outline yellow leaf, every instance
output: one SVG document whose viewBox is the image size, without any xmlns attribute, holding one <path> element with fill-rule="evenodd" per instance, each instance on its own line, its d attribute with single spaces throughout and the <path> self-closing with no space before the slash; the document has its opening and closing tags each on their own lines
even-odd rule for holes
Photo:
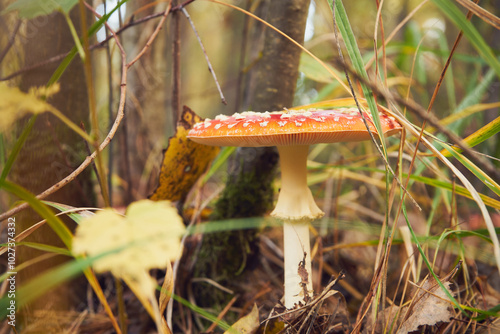
<svg viewBox="0 0 500 334">
<path fill-rule="evenodd" d="M 209 146 L 199 144 L 187 139 L 187 134 L 195 123 L 203 120 L 185 105 L 183 113 L 177 127 L 176 134 L 169 139 L 168 147 L 165 152 L 160 172 L 158 187 L 150 197 L 151 200 L 166 200 L 175 201 L 183 199 L 197 180 L 203 174 L 210 164 L 220 151 L 219 147 Z"/>
<path fill-rule="evenodd" d="M 257 306 L 254 304 L 252 311 L 248 314 L 241 318 L 234 324 L 232 325 L 230 329 L 223 334 L 231 334 L 238 333 L 245 334 L 254 333 L 258 328 L 260 324 L 259 317 L 259 312 Z"/>
<path fill-rule="evenodd" d="M 30 89 L 29 93 L 22 92 L 18 87 L 10 87 L 3 82 L 0 82 L 0 132 L 2 132 L 9 128 L 15 121 L 29 113 L 37 114 L 55 109 L 51 105 L 40 98 L 41 97 L 47 97 L 56 93 L 60 90 L 58 83 L 47 88 L 43 87 Z"/>
<path fill-rule="evenodd" d="M 89 218 L 82 220 L 76 231 L 73 241 L 73 253 L 78 254 L 86 254 L 91 257 L 115 250 L 119 250 L 94 261 L 93 266 L 96 272 L 110 271 L 116 276 L 135 281 L 141 281 L 145 290 L 154 289 L 156 284 L 144 279 L 144 274 L 152 268 L 165 268 L 168 262 L 175 259 L 179 256 L 181 247 L 180 240 L 185 231 L 184 225 L 176 210 L 167 201 L 155 202 L 148 200 L 143 200 L 130 204 L 125 217 L 110 209 L 106 209 Z"/>
</svg>

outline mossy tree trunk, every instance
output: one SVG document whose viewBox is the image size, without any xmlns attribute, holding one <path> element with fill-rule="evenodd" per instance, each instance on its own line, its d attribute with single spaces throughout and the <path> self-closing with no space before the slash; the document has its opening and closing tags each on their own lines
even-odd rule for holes
<svg viewBox="0 0 500 334">
<path fill-rule="evenodd" d="M 239 148 L 230 162 L 226 187 L 216 205 L 214 220 L 262 216 L 272 208 L 274 195 L 272 184 L 278 161 L 278 155 L 275 148 Z M 285 107 L 291 107 L 293 103 L 301 51 L 298 47 L 272 29 L 265 28 L 264 44 L 258 66 L 248 75 L 249 87 L 255 87 L 254 91 L 250 93 L 248 110 L 263 111 L 281 110 Z M 238 278 L 244 275 L 244 271 L 252 268 L 252 264 L 257 257 L 256 230 L 236 230 L 236 231 L 208 234 L 204 236 L 196 267 L 196 275 L 202 277 L 210 277 L 233 289 L 238 289 Z M 262 18 L 302 44 L 310 0 L 274 0 L 263 2 L 262 13 L 266 13 Z M 224 303 L 224 295 L 216 296 L 213 288 L 208 291 L 196 291 L 209 299 L 204 300 L 209 305 Z M 262 29 L 261 24 L 253 26 L 257 29 Z"/>
</svg>

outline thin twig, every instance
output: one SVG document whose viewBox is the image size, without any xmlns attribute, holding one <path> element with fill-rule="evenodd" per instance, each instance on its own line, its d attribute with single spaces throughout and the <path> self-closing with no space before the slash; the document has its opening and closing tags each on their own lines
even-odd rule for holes
<svg viewBox="0 0 500 334">
<path fill-rule="evenodd" d="M 107 60 L 108 80 L 108 132 L 112 126 L 113 120 L 113 101 L 114 97 L 113 92 L 113 70 L 112 63 L 111 50 L 110 43 L 106 43 L 106 56 Z M 112 208 L 113 205 L 113 194 L 112 179 L 114 163 L 113 148 L 113 141 L 109 143 L 108 158 L 108 170 L 109 176 L 108 181 L 109 203 Z M 111 36 L 107 23 L 105 26 L 106 39 Z M 107 8 L 106 1 L 103 1 L 104 8 L 104 12 L 107 13 Z M 119 15 L 120 22 L 121 24 L 121 15 Z"/>
<path fill-rule="evenodd" d="M 127 64 L 126 65 L 127 68 L 129 68 L 142 57 L 152 44 L 159 32 L 162 28 L 165 21 L 171 9 L 171 0 L 167 3 L 167 7 L 165 11 L 164 11 L 160 20 L 154 31 L 141 51 L 137 54 L 135 58 Z"/>
<path fill-rule="evenodd" d="M 378 59 L 377 37 L 378 33 L 378 26 L 380 20 L 380 26 L 382 49 L 382 57 L 384 78 L 384 82 L 386 86 L 388 86 L 387 81 L 386 46 L 385 39 L 385 35 L 383 21 L 381 12 L 384 4 L 384 0 L 376 0 L 377 6 L 378 7 L 374 29 L 374 43 L 375 59 Z M 376 75 L 377 77 L 379 72 L 378 65 L 378 61 L 376 61 Z"/>
<path fill-rule="evenodd" d="M 116 32 L 117 35 L 119 35 L 124 31 L 134 26 L 148 21 L 152 19 L 160 17 L 164 15 L 164 12 L 159 12 L 161 13 L 156 13 L 149 15 L 137 20 L 131 20 L 126 24 L 118 30 Z M 181 10 L 181 8 L 182 8 L 195 1 L 196 0 L 188 0 L 178 5 L 171 8 L 169 11 L 173 13 Z M 98 47 L 102 47 L 105 43 L 109 41 L 111 37 L 105 39 L 99 43 L 94 46 Z"/>
<path fill-rule="evenodd" d="M 44 66 L 54 62 L 60 61 L 70 54 L 70 52 L 68 52 L 58 55 L 57 55 L 39 63 L 25 67 L 5 77 L 0 78 L 0 81 L 7 81 L 24 73 Z"/>
<path fill-rule="evenodd" d="M 232 298 L 220 313 L 217 317 L 217 320 L 213 322 L 210 326 L 206 331 L 207 332 L 213 332 L 214 330 L 225 315 L 230 309 L 231 306 L 235 303 L 238 298 L 238 296 L 236 296 Z"/>
<path fill-rule="evenodd" d="M 380 49 L 384 47 L 385 48 L 392 39 L 402 28 L 429 0 L 424 0 L 414 8 L 403 20 L 399 23 L 385 40 L 384 45 L 379 48 L 377 52 L 380 52 Z M 376 60 L 376 54 L 374 54 L 366 64 L 364 69 L 368 69 L 371 66 L 372 62 Z"/>
<path fill-rule="evenodd" d="M 180 26 L 180 14 L 176 12 L 177 13 L 173 13 L 172 22 L 173 26 L 172 47 L 172 74 L 173 72 L 172 80 L 173 78 L 172 87 L 172 98 L 171 103 L 173 120 L 172 125 L 175 131 L 177 122 L 180 120 L 181 104 L 181 74 L 180 70 L 181 66 L 180 61 L 181 63 L 180 51 L 181 53 Z"/>
<path fill-rule="evenodd" d="M 221 98 L 221 102 L 225 105 L 227 105 L 227 101 L 226 101 L 218 81 L 215 73 L 205 49 L 200 37 L 190 16 L 185 8 L 181 8 L 181 9 L 183 13 L 186 17 L 192 28 L 196 36 L 200 46 L 206 59 L 209 70 L 211 73 L 213 77 Z"/>
<path fill-rule="evenodd" d="M 100 185 L 102 181 L 99 174 L 96 166 L 94 160 L 91 164 L 95 174 L 96 175 L 97 183 Z M 84 140 L 84 144 L 88 155 L 91 155 L 92 153 L 88 141 Z M 82 129 L 82 130 L 86 132 L 86 130 L 83 122 L 81 122 L 80 126 Z"/>
<path fill-rule="evenodd" d="M 12 32 L 9 37 L 8 42 L 8 43 L 5 48 L 4 48 L 0 54 L 0 63 L 1 63 L 14 43 L 15 39 L 15 35 L 16 36 L 19 29 L 22 21 L 21 20 L 17 20 L 16 24 Z"/>
</svg>

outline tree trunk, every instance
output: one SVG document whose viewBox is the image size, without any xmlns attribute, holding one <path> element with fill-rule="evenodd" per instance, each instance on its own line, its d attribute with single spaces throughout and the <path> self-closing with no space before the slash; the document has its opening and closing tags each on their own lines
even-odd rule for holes
<svg viewBox="0 0 500 334">
<path fill-rule="evenodd" d="M 37 117 L 35 124 L 12 168 L 9 178 L 14 182 L 37 194 L 50 187 L 74 170 L 83 160 L 86 155 L 84 140 L 51 114 L 45 113 Z M 25 60 L 20 67 L 27 67 L 70 50 L 74 44 L 69 28 L 63 16 L 59 12 L 46 16 L 41 16 L 25 22 L 16 37 L 18 40 L 10 51 Z M 88 122 L 88 104 L 84 73 L 82 63 L 77 57 L 67 69 L 60 79 L 60 92 L 47 101 L 77 124 Z M 50 291 L 23 311 L 25 322 L 33 322 L 37 313 L 54 310 L 67 310 L 76 304 L 76 293 L 81 293 L 81 289 L 73 289 L 69 283 Z M 93 201 L 89 173 L 84 173 L 76 180 L 49 197 L 48 200 L 78 207 L 92 205 Z M 51 63 L 42 67 L 25 72 L 18 81 L 21 90 L 26 91 L 32 87 L 45 86 L 56 69 L 59 63 Z M 67 257 L 56 256 L 31 265 L 18 273 L 17 285 L 21 286 L 28 281 L 53 267 L 66 261 Z M 24 240 L 61 247 L 65 247 L 55 233 L 46 224 Z M 29 209 L 15 215 L 17 234 L 41 220 L 34 211 Z M 22 246 L 17 248 L 17 265 L 32 260 L 46 253 Z M 78 7 L 72 11 L 72 19 L 76 27 L 80 27 Z M 26 123 L 27 119 L 17 123 L 17 134 L 21 132 Z M 75 227 L 69 221 L 70 228 Z"/>
</svg>

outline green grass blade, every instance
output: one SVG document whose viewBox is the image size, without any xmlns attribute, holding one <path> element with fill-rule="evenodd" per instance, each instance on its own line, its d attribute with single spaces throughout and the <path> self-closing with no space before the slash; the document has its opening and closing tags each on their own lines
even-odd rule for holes
<svg viewBox="0 0 500 334">
<path fill-rule="evenodd" d="M 90 258 L 77 259 L 59 266 L 40 275 L 21 287 L 19 287 L 16 293 L 16 307 L 17 309 L 21 308 L 42 295 L 47 291 L 76 276 L 91 265 L 96 259 L 106 255 L 105 253 L 98 256 Z M 5 318 L 9 311 L 7 308 L 9 306 L 10 300 L 7 295 L 0 300 L 0 319 Z"/>
<path fill-rule="evenodd" d="M 71 249 L 72 235 L 70 231 L 67 227 L 44 203 L 39 200 L 32 194 L 21 186 L 15 184 L 5 180 L 0 182 L 0 187 L 9 192 L 15 195 L 21 199 L 27 202 L 30 206 L 33 209 L 45 219 L 46 219 L 48 224 L 61 239 L 68 249 Z"/>
<path fill-rule="evenodd" d="M 331 10 L 335 4 L 335 15 L 338 27 L 343 39 L 350 59 L 356 72 L 364 79 L 369 80 L 355 37 L 348 19 L 347 14 L 341 0 L 336 0 L 333 4 L 333 0 L 328 0 Z M 372 115 L 373 121 L 378 133 L 383 134 L 381 123 L 378 114 L 378 109 L 373 94 L 366 85 L 361 84 L 362 90 Z M 383 135 L 379 136 L 382 146 L 383 153 L 387 158 L 387 150 L 384 137 Z"/>
<path fill-rule="evenodd" d="M 470 199 L 474 199 L 473 198 L 470 192 L 464 187 L 457 185 L 453 185 L 448 182 L 426 177 L 414 175 L 411 175 L 410 178 L 417 181 L 433 187 L 444 189 L 450 191 L 455 191 L 456 194 Z M 480 197 L 486 205 L 496 209 L 500 209 L 500 201 L 487 196 L 483 194 L 479 194 Z"/>
<path fill-rule="evenodd" d="M 35 123 L 37 116 L 34 114 L 24 128 L 20 136 L 17 140 L 8 158 L 0 176 L 0 184 L 5 180 L 11 169 L 14 162 L 22 148 Z"/>
<path fill-rule="evenodd" d="M 468 189 L 459 185 L 454 185 L 449 182 L 428 177 L 411 174 L 410 179 L 433 187 L 443 189 L 449 191 L 455 191 L 456 194 L 470 199 L 474 199 L 472 195 Z M 325 166 L 323 169 L 332 168 L 338 168 L 356 171 L 379 173 L 383 173 L 385 171 L 377 168 L 361 167 L 355 167 L 343 165 L 339 165 L 337 166 Z M 485 204 L 492 208 L 500 210 L 500 201 L 478 192 L 480 198 Z M 330 173 L 327 172 L 323 173 L 316 173 L 311 177 L 308 178 L 309 185 L 323 182 L 330 177 Z M 403 177 L 406 178 L 408 174 L 402 173 Z M 319 170 L 323 168 L 315 167 Z"/>
<path fill-rule="evenodd" d="M 453 63 L 450 63 L 445 75 L 444 80 L 446 84 L 445 87 L 447 95 L 448 101 L 449 106 L 451 110 L 456 110 L 456 99 L 455 94 L 456 90 L 454 82 L 453 67 Z M 449 54 L 449 49 L 447 44 L 447 40 L 444 32 L 438 29 L 433 30 L 438 33 L 438 42 L 440 50 L 445 54 Z M 446 63 L 447 57 L 443 57 L 443 61 Z"/>
<path fill-rule="evenodd" d="M 16 246 L 24 246 L 35 249 L 50 253 L 55 253 L 61 255 L 69 256 L 72 257 L 72 256 L 71 252 L 67 249 L 50 245 L 32 242 L 23 242 L 25 241 L 16 243 Z"/>
<path fill-rule="evenodd" d="M 441 145 L 443 147 L 470 171 L 484 184 L 497 195 L 500 196 L 500 186 L 489 176 L 485 173 L 468 159 L 450 146 L 442 142 L 438 142 L 438 145 Z"/>
<path fill-rule="evenodd" d="M 500 116 L 494 120 L 482 127 L 463 140 L 471 147 L 473 147 L 480 143 L 495 135 L 500 132 Z"/>
<path fill-rule="evenodd" d="M 495 102 L 493 103 L 482 104 L 480 103 L 468 106 L 453 113 L 440 120 L 441 125 L 448 126 L 448 129 L 457 133 L 461 133 L 463 132 L 454 130 L 463 123 L 467 123 L 467 118 L 477 113 L 490 109 L 495 108 L 500 106 L 500 102 Z M 428 127 L 426 131 L 431 132 L 436 130 L 432 127 Z"/>
<path fill-rule="evenodd" d="M 500 62 L 495 57 L 492 51 L 476 28 L 473 25 L 459 9 L 449 0 L 432 0 L 450 20 L 460 29 L 461 29 L 466 37 L 478 52 L 484 60 L 496 73 L 499 78 L 500 76 Z"/>
<path fill-rule="evenodd" d="M 169 294 L 168 291 L 163 291 L 166 294 L 170 295 L 170 297 L 179 303 L 185 306 L 194 312 L 198 313 L 199 315 L 208 320 L 212 322 L 217 324 L 221 329 L 226 331 L 230 329 L 231 326 L 223 320 L 219 320 L 216 316 L 208 312 L 204 309 L 197 306 L 191 303 L 185 299 L 175 294 Z M 161 287 L 157 286 L 157 291 L 162 291 L 162 290 Z"/>
<path fill-rule="evenodd" d="M 78 224 L 84 219 L 87 218 L 93 214 L 94 213 L 86 209 L 81 209 L 77 208 L 67 205 L 53 202 L 49 201 L 43 201 L 45 204 L 55 208 L 68 216 L 70 218 Z"/>
<path fill-rule="evenodd" d="M 424 251 L 421 246 L 408 218 L 405 204 L 403 202 L 402 207 L 403 215 L 405 219 L 413 240 L 426 266 L 433 277 L 438 284 L 445 293 L 449 299 L 455 306 L 457 308 L 467 317 L 468 315 L 461 306 L 458 302 L 451 294 L 434 272 L 432 267 Z"/>
<path fill-rule="evenodd" d="M 224 147 L 212 163 L 210 168 L 203 180 L 203 182 L 207 182 L 213 175 L 227 160 L 231 154 L 233 154 L 236 149 L 236 147 Z"/>
</svg>

